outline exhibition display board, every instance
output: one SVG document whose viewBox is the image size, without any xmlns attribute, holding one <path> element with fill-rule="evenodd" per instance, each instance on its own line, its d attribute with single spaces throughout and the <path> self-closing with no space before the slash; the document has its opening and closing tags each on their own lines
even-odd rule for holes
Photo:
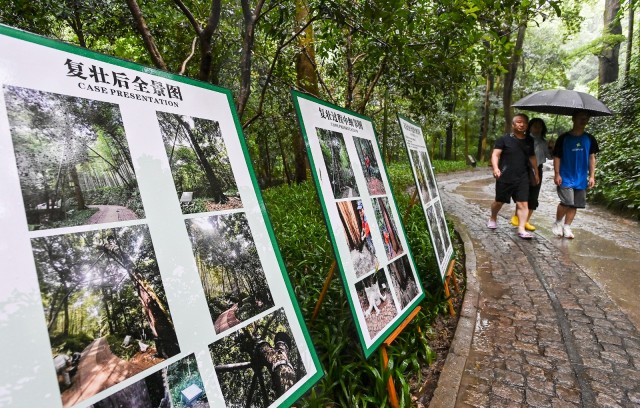
<svg viewBox="0 0 640 408">
<path fill-rule="evenodd" d="M 372 121 L 368 118 L 294 90 L 292 94 L 314 177 L 335 253 L 365 356 L 369 356 L 419 303 L 424 297 L 423 290 L 398 212 L 376 137 Z"/>
<path fill-rule="evenodd" d="M 0 406 L 53 407 L 177 406 L 235 406 L 269 407 L 290 406 L 321 377 L 322 371 L 299 310 L 266 213 L 229 90 L 112 58 L 0 25 L 0 256 Z"/>
<path fill-rule="evenodd" d="M 421 126 L 398 114 L 398 119 L 403 135 L 415 180 L 418 193 L 428 226 L 431 240 L 437 260 L 441 277 L 444 281 L 453 252 L 452 243 L 446 223 L 440 196 Z"/>
</svg>

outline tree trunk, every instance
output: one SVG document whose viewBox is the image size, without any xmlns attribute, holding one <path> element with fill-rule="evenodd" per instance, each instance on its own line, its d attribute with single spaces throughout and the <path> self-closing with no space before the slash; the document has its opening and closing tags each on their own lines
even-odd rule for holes
<svg viewBox="0 0 640 408">
<path fill-rule="evenodd" d="M 625 77 L 625 81 L 629 79 L 629 72 L 630 74 L 633 47 L 634 25 L 634 5 L 632 0 L 630 0 L 630 3 L 628 21 L 627 45 L 626 50 L 625 66 L 624 71 Z"/>
<path fill-rule="evenodd" d="M 137 29 L 142 38 L 145 47 L 150 56 L 152 61 L 157 68 L 167 71 L 168 70 L 167 66 L 162 57 L 160 52 L 150 31 L 142 14 L 142 12 L 136 0 L 126 0 L 127 5 L 131 13 L 136 24 Z"/>
<path fill-rule="evenodd" d="M 98 247 L 109 257 L 121 265 L 127 272 L 131 280 L 140 301 L 154 338 L 157 354 L 164 358 L 168 358 L 177 354 L 180 352 L 176 333 L 168 311 L 151 286 L 137 269 L 134 262 L 130 258 L 122 249 L 116 239 L 108 238 L 109 242 Z"/>
<path fill-rule="evenodd" d="M 316 70 L 314 39 L 313 27 L 309 24 L 300 36 L 298 36 L 298 49 L 296 57 L 296 84 L 298 89 L 315 96 L 319 96 L 319 89 L 318 78 Z M 294 137 L 295 179 L 297 183 L 306 182 L 309 165 L 303 138 L 299 130 L 292 133 Z M 309 15 L 309 8 L 307 0 L 296 0 L 296 22 L 299 27 L 303 26 L 308 23 Z"/>
<path fill-rule="evenodd" d="M 196 154 L 199 162 L 209 183 L 209 192 L 216 203 L 224 203 L 228 202 L 228 198 L 224 194 L 220 180 L 219 180 L 201 148 L 190 126 L 180 118 L 178 119 L 182 127 L 185 131 Z"/>
<path fill-rule="evenodd" d="M 254 11 L 251 10 L 249 0 L 241 0 L 243 15 L 243 38 L 241 55 L 240 60 L 240 88 L 236 105 L 239 118 L 242 119 L 251 91 L 251 80 L 252 56 L 255 40 L 255 31 L 257 22 L 264 0 L 259 0 Z"/>
<path fill-rule="evenodd" d="M 448 113 L 449 113 L 446 128 L 445 156 L 445 160 L 452 160 L 453 131 L 454 121 L 455 105 L 456 107 L 455 101 L 453 102 L 448 102 L 445 107 Z"/>
<path fill-rule="evenodd" d="M 345 91 L 345 109 L 351 109 L 352 104 L 354 96 L 355 84 L 354 72 L 354 68 L 352 56 L 352 46 L 353 34 L 351 29 L 347 27 L 345 35 L 345 46 L 346 68 L 346 73 L 347 85 Z"/>
<path fill-rule="evenodd" d="M 358 216 L 355 212 L 350 201 L 343 201 L 337 203 L 339 210 L 339 215 L 342 222 L 349 245 L 352 248 L 360 248 L 363 243 L 360 234 L 360 225 L 358 222 Z"/>
<path fill-rule="evenodd" d="M 254 355 L 255 361 L 252 362 L 257 366 L 256 372 L 262 371 L 262 367 L 266 367 L 270 371 L 272 386 L 278 398 L 291 388 L 296 382 L 296 377 L 295 370 L 289 360 L 289 350 L 291 346 L 291 339 L 285 332 L 278 332 L 275 337 L 274 346 L 272 346 L 267 342 L 258 343 Z"/>
<path fill-rule="evenodd" d="M 382 155 L 383 161 L 390 165 L 390 160 L 388 153 L 388 96 L 389 98 L 388 91 L 388 86 L 385 90 L 383 102 L 383 120 L 382 143 Z"/>
<path fill-rule="evenodd" d="M 599 90 L 603 85 L 617 81 L 619 74 L 619 53 L 620 43 L 616 41 L 615 45 L 609 46 L 605 46 L 599 56 Z M 605 0 L 604 21 L 604 35 L 613 35 L 622 33 L 620 21 L 617 15 L 620 9 L 620 4 L 619 0 Z"/>
<path fill-rule="evenodd" d="M 494 83 L 494 78 L 493 73 L 488 73 L 487 76 L 482 114 L 480 133 L 478 144 L 478 148 L 476 156 L 477 161 L 482 161 L 485 159 L 484 154 L 486 150 L 489 122 L 490 106 L 491 108 L 490 100 L 490 96 L 493 89 Z"/>
<path fill-rule="evenodd" d="M 72 163 L 69 163 L 69 177 L 71 177 L 71 181 L 73 184 L 73 191 L 76 198 L 76 208 L 79 210 L 83 210 L 87 208 L 84 201 L 84 196 L 82 193 L 82 189 L 80 186 L 80 180 L 78 177 L 78 173 L 76 170 L 76 165 Z"/>
<path fill-rule="evenodd" d="M 505 123 L 504 124 L 504 132 L 506 133 L 510 132 L 513 114 L 512 101 L 513 87 L 522 50 L 526 29 L 526 21 L 519 26 L 516 41 L 505 76 L 503 88 L 503 106 Z"/>
</svg>

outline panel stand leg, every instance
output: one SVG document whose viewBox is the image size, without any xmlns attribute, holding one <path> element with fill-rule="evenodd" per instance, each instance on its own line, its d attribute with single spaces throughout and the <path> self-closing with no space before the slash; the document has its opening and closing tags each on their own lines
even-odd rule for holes
<svg viewBox="0 0 640 408">
<path fill-rule="evenodd" d="M 407 317 L 389 336 L 383 343 L 380 349 L 384 370 L 386 371 L 388 367 L 388 357 L 387 348 L 404 329 L 408 324 L 417 314 L 422 309 L 418 305 Z M 389 398 L 389 403 L 392 408 L 399 408 L 398 400 L 392 376 L 390 375 L 387 383 L 387 387 Z"/>
<path fill-rule="evenodd" d="M 459 289 L 456 277 L 453 273 L 453 269 L 456 261 L 452 259 L 449 266 L 445 279 L 444 284 L 444 289 L 445 295 L 448 299 L 449 311 L 452 317 L 456 315 L 451 298 L 449 287 L 449 280 L 453 279 L 455 289 L 457 293 L 459 293 Z"/>
<path fill-rule="evenodd" d="M 331 265 L 329 272 L 325 280 L 322 290 L 318 299 L 311 318 L 311 323 L 313 323 L 317 317 L 321 306 L 328 290 L 330 283 L 335 272 L 337 266 L 337 262 L 334 260 Z"/>
</svg>

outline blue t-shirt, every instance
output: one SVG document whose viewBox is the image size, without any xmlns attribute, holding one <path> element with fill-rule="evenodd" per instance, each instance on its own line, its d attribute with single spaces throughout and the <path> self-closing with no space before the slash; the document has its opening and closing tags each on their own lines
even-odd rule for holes
<svg viewBox="0 0 640 408">
<path fill-rule="evenodd" d="M 556 157 L 560 158 L 560 175 L 562 178 L 562 187 L 571 188 L 578 190 L 586 190 L 588 185 L 589 156 L 599 152 L 599 147 L 595 138 L 586 132 L 579 136 L 573 135 L 567 132 L 561 135 L 556 142 L 553 154 Z"/>
</svg>

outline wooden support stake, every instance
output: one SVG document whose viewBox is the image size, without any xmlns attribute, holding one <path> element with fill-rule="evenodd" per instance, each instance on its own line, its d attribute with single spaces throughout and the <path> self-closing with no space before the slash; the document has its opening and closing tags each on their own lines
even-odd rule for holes
<svg viewBox="0 0 640 408">
<path fill-rule="evenodd" d="M 337 262 L 334 260 L 331 265 L 329 272 L 325 280 L 322 290 L 318 299 L 311 318 L 311 323 L 313 323 L 317 317 L 321 306 L 328 290 L 330 283 L 335 272 L 337 266 Z"/>
<path fill-rule="evenodd" d="M 450 293 L 449 287 L 448 283 L 450 278 L 453 276 L 456 288 L 456 292 L 459 292 L 458 288 L 457 281 L 455 281 L 455 276 L 453 274 L 453 269 L 456 261 L 452 259 L 449 266 L 447 273 L 445 277 L 444 286 L 445 295 L 448 299 L 449 311 L 452 317 L 456 315 L 451 298 Z"/>
<path fill-rule="evenodd" d="M 387 347 L 391 345 L 391 344 L 417 314 L 422 309 L 418 305 L 407 317 L 384 341 L 380 349 L 383 362 L 384 370 L 388 369 L 388 358 Z M 389 396 L 389 403 L 392 408 L 399 408 L 399 404 L 392 376 L 390 374 L 387 384 L 387 388 Z"/>
<path fill-rule="evenodd" d="M 412 208 L 415 204 L 418 193 L 418 189 L 417 186 L 412 195 L 409 204 L 405 213 L 403 217 L 403 224 L 406 225 L 408 216 Z"/>
</svg>

